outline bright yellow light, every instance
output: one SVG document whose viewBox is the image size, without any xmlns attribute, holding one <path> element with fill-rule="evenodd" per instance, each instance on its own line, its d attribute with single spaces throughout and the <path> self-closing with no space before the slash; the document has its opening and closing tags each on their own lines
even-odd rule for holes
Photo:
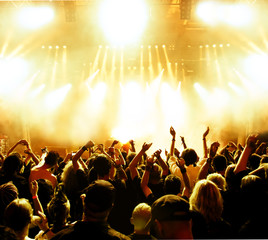
<svg viewBox="0 0 268 240">
<path fill-rule="evenodd" d="M 233 3 L 231 4 L 227 4 L 223 2 L 215 2 L 209 1 L 207 2 L 202 2 L 198 5 L 196 10 L 197 16 L 205 22 L 210 25 L 215 25 L 219 23 L 225 23 L 230 25 L 239 27 L 242 26 L 249 24 L 253 19 L 253 12 L 252 8 L 248 5 L 244 4 L 237 4 Z"/>
<path fill-rule="evenodd" d="M 140 37 L 144 30 L 146 26 L 148 18 L 148 11 L 146 6 L 143 0 L 105 0 L 100 6 L 99 17 L 99 21 L 102 28 L 107 38 L 114 44 L 123 44 L 134 43 Z"/>
<path fill-rule="evenodd" d="M 21 26 L 30 29 L 35 29 L 40 27 L 48 23 L 53 20 L 54 16 L 54 12 L 52 8 L 48 7 L 26 7 L 22 9 L 21 10 L 18 15 L 18 21 Z"/>
<path fill-rule="evenodd" d="M 267 79 L 268 77 L 268 73 L 267 69 L 268 63 L 268 55 L 264 54 L 263 55 L 255 54 L 250 56 L 245 60 L 244 67 L 246 74 L 256 83 L 254 84 L 259 84 L 262 89 L 268 87 Z"/>
<path fill-rule="evenodd" d="M 218 20 L 218 10 L 219 6 L 214 2 L 202 2 L 197 6 L 196 10 L 197 16 L 205 22 L 211 25 L 213 25 L 217 24 Z"/>
<path fill-rule="evenodd" d="M 103 102 L 105 98 L 107 90 L 107 85 L 103 82 L 99 82 L 94 88 L 93 90 L 92 88 L 91 95 L 91 101 L 93 105 L 94 108 L 95 106 L 95 109 L 100 107 L 100 106 Z"/>
<path fill-rule="evenodd" d="M 29 97 L 32 99 L 33 99 L 39 95 L 45 87 L 45 84 L 43 84 L 37 88 L 30 93 Z"/>
<path fill-rule="evenodd" d="M 234 5 L 230 5 L 226 10 L 226 13 L 223 19 L 223 21 L 224 21 L 230 25 L 238 27 L 248 25 L 253 19 L 253 14 L 252 7 L 248 6 L 250 5 L 242 4 L 238 4 Z"/>
<path fill-rule="evenodd" d="M 62 102 L 63 102 L 65 98 L 72 86 L 71 84 L 67 84 L 61 88 L 54 91 L 48 94 L 45 99 L 45 107 L 49 110 L 54 110 L 58 107 L 59 107 Z"/>
<path fill-rule="evenodd" d="M 24 59 L 20 58 L 13 58 L 9 59 L 1 59 L 0 64 L 0 92 L 3 93 L 7 94 L 19 87 L 27 75 L 28 73 L 28 64 Z"/>
</svg>

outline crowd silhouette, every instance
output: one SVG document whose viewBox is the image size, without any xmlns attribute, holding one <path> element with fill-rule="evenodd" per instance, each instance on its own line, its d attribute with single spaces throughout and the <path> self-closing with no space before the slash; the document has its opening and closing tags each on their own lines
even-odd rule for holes
<svg viewBox="0 0 268 240">
<path fill-rule="evenodd" d="M 97 144 L 90 140 L 74 152 L 61 156 L 58 152 L 43 148 L 39 155 L 35 154 L 27 140 L 20 140 L 2 157 L 0 175 L 0 238 L 25 240 L 34 239 L 51 239 L 55 240 L 78 239 L 238 239 L 268 239 L 268 211 L 267 202 L 268 184 L 268 152 L 267 143 L 260 140 L 256 134 L 249 135 L 244 143 L 235 143 L 231 141 L 223 148 L 215 138 L 208 148 L 209 126 L 200 138 L 203 143 L 203 156 L 198 155 L 194 147 L 188 147 L 183 136 L 179 136 L 184 150 L 180 152 L 176 147 L 177 138 L 175 129 L 170 126 L 170 150 L 159 149 L 149 156 L 148 151 L 154 143 L 144 142 L 140 149 L 136 149 L 135 140 L 130 140 L 127 145 L 115 140 L 108 146 Z M 25 147 L 23 156 L 15 150 L 18 146 Z M 86 159 L 84 152 L 88 153 Z"/>
</svg>

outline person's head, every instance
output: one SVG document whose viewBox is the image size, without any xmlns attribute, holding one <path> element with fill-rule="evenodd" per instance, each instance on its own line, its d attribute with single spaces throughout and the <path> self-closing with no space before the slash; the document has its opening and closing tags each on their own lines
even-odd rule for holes
<svg viewBox="0 0 268 240">
<path fill-rule="evenodd" d="M 190 204 L 192 210 L 199 212 L 203 215 L 208 222 L 215 221 L 219 220 L 221 216 L 223 209 L 223 200 L 220 192 L 219 189 L 216 184 L 209 180 L 205 179 L 201 180 L 199 180 L 195 185 L 189 200 Z"/>
<path fill-rule="evenodd" d="M 48 203 L 47 208 L 49 216 L 53 224 L 54 229 L 55 228 L 60 227 L 67 222 L 68 217 L 70 217 L 70 203 L 62 188 L 64 186 L 61 184 L 59 185 L 58 185 L 54 195 L 50 202 Z"/>
<path fill-rule="evenodd" d="M 223 155 L 216 155 L 213 159 L 212 163 L 213 167 L 216 172 L 221 172 L 226 170 L 227 164 L 227 160 L 225 156 Z"/>
<path fill-rule="evenodd" d="M 180 177 L 173 174 L 170 174 L 165 178 L 164 183 L 164 190 L 166 194 L 172 194 L 176 195 L 180 193 L 181 191 L 181 181 Z"/>
<path fill-rule="evenodd" d="M 198 161 L 198 156 L 195 150 L 191 148 L 187 148 L 182 151 L 181 156 L 185 161 L 186 166 L 187 166 L 191 165 L 196 166 L 196 164 Z"/>
<path fill-rule="evenodd" d="M 258 168 L 260 164 L 262 157 L 259 155 L 254 153 L 251 155 L 250 156 L 248 160 L 248 166 L 250 170 L 254 170 Z"/>
<path fill-rule="evenodd" d="M 11 182 L 10 182 L 0 185 L 0 223 L 3 223 L 3 217 L 4 211 L 7 205 L 15 199 L 18 198 L 18 190 L 16 186 Z"/>
<path fill-rule="evenodd" d="M 83 220 L 89 220 L 94 219 L 94 221 L 106 221 L 112 208 L 114 204 L 115 198 L 115 189 L 113 185 L 109 182 L 105 180 L 97 180 L 92 183 L 85 189 L 84 194 L 81 195 L 83 202 Z"/>
<path fill-rule="evenodd" d="M 221 174 L 217 173 L 212 173 L 207 176 L 207 180 L 209 180 L 213 182 L 217 185 L 219 189 L 225 191 L 226 189 L 226 181 L 225 179 Z"/>
<path fill-rule="evenodd" d="M 258 176 L 254 175 L 247 175 L 242 178 L 240 187 L 241 189 L 242 196 L 248 208 L 249 213 L 255 213 L 259 211 L 264 211 L 264 206 L 266 205 L 267 201 L 267 196 L 265 186 L 265 180 Z"/>
<path fill-rule="evenodd" d="M 18 236 L 26 231 L 28 235 L 28 227 L 31 222 L 33 214 L 33 210 L 30 203 L 27 199 L 21 198 L 22 199 L 17 198 L 12 201 L 6 208 L 4 214 L 4 221 L 6 226 L 9 227 L 15 231 Z"/>
<path fill-rule="evenodd" d="M 12 174 L 18 173 L 20 172 L 23 166 L 23 164 L 21 156 L 19 153 L 11 153 L 10 155 L 6 157 L 4 161 L 2 166 L 2 170 L 3 170 L 5 174 L 10 175 L 14 175 Z"/>
<path fill-rule="evenodd" d="M 134 152 L 130 152 L 126 157 L 126 162 L 128 167 L 129 164 L 133 159 L 136 155 L 136 153 Z"/>
<path fill-rule="evenodd" d="M 225 171 L 225 175 L 226 183 L 227 190 L 235 191 L 239 191 L 240 189 L 241 178 L 237 176 L 234 174 L 234 170 L 236 166 L 236 164 L 231 164 L 229 165 L 228 165 Z"/>
<path fill-rule="evenodd" d="M 107 156 L 103 154 L 100 154 L 94 158 L 92 165 L 93 164 L 94 169 L 96 172 L 98 176 L 103 177 L 109 175 L 109 174 L 111 167 L 111 161 Z"/>
<path fill-rule="evenodd" d="M 59 156 L 58 152 L 54 151 L 49 151 L 46 157 L 45 158 L 45 163 L 52 168 L 53 167 L 58 163 Z"/>
<path fill-rule="evenodd" d="M 155 184 L 159 183 L 161 179 L 162 175 L 162 168 L 156 163 L 154 163 L 150 171 L 149 180 L 150 183 Z"/>
<path fill-rule="evenodd" d="M 191 218 L 191 214 L 189 208 L 189 204 L 186 200 L 179 196 L 171 194 L 167 194 L 159 198 L 152 204 L 151 211 L 152 216 L 150 221 L 156 233 L 156 238 L 175 239 L 187 239 L 192 238 L 192 234 L 191 227 L 192 229 Z"/>
<path fill-rule="evenodd" d="M 148 224 L 151 218 L 151 206 L 150 206 L 146 203 L 139 203 L 134 209 L 132 213 L 132 216 L 130 220 L 134 227 L 134 231 L 135 231 L 142 232 L 140 231 L 148 232 L 150 228 L 149 224 Z"/>
</svg>

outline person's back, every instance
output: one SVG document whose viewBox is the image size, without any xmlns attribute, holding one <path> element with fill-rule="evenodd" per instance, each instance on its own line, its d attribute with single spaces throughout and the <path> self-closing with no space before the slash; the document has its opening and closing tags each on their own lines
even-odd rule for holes
<svg viewBox="0 0 268 240">
<path fill-rule="evenodd" d="M 88 239 L 129 239 L 128 237 L 110 227 L 107 221 L 110 212 L 113 206 L 115 198 L 115 189 L 112 184 L 105 180 L 97 180 L 92 183 L 86 188 L 85 193 L 81 196 L 83 203 L 83 214 L 82 221 L 78 221 L 67 228 L 57 233 L 52 239 L 55 240 L 60 240 L 83 239 L 86 237 Z"/>
<path fill-rule="evenodd" d="M 31 169 L 31 172 L 29 178 L 29 182 L 40 179 L 44 179 L 48 180 L 52 183 L 53 187 L 54 188 L 55 188 L 57 184 L 57 180 L 56 176 L 49 170 L 57 164 L 58 157 L 59 157 L 57 153 L 53 151 L 50 151 L 45 158 L 45 162 L 43 164 L 36 166 Z"/>
</svg>

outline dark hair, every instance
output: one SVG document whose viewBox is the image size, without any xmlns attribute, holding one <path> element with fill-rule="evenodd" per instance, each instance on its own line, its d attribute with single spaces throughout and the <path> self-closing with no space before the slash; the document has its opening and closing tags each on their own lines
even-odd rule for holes
<svg viewBox="0 0 268 240">
<path fill-rule="evenodd" d="M 22 231 L 27 225 L 31 223 L 31 220 L 33 212 L 31 205 L 27 199 L 22 198 L 20 199 L 16 199 L 11 202 L 6 208 L 4 214 L 4 219 L 5 225 L 9 227 L 15 231 Z"/>
<path fill-rule="evenodd" d="M 12 175 L 16 173 L 19 173 L 23 165 L 22 158 L 21 160 L 21 155 L 18 153 L 11 153 L 10 155 L 6 157 L 3 163 L 2 170 L 3 168 L 4 173 L 8 175 Z"/>
<path fill-rule="evenodd" d="M 61 227 L 70 215 L 70 203 L 66 195 L 63 190 L 63 184 L 59 184 L 55 190 L 55 193 L 50 202 L 48 203 L 47 208 L 51 221 L 53 224 L 53 228 Z"/>
<path fill-rule="evenodd" d="M 217 172 L 222 171 L 224 171 L 226 169 L 227 165 L 227 160 L 225 156 L 223 155 L 216 155 L 213 159 L 212 163 L 215 171 Z"/>
<path fill-rule="evenodd" d="M 178 195 L 176 194 L 180 193 L 181 189 L 181 179 L 180 177 L 173 174 L 169 174 L 165 179 L 164 184 L 164 190 L 166 194 L 173 194 Z"/>
<path fill-rule="evenodd" d="M 98 175 L 102 177 L 108 174 L 111 168 L 111 162 L 109 158 L 103 154 L 99 154 L 93 161 L 93 165 L 94 169 Z"/>
<path fill-rule="evenodd" d="M 92 213 L 96 213 L 103 212 L 109 209 L 113 206 L 115 199 L 115 189 L 113 185 L 109 182 L 105 180 L 96 180 L 87 187 L 84 192 L 85 192 L 86 196 L 84 200 L 85 206 L 85 212 L 86 214 L 88 210 Z"/>
<path fill-rule="evenodd" d="M 198 159 L 198 158 L 197 154 L 195 150 L 191 148 L 187 148 L 185 149 L 184 149 L 181 155 L 181 156 L 185 161 L 186 166 L 192 165 L 191 164 L 195 166 Z"/>
<path fill-rule="evenodd" d="M 54 151 L 49 151 L 46 157 L 45 158 L 45 163 L 50 166 L 52 167 L 58 163 L 58 160 L 59 156 L 58 152 Z"/>
<path fill-rule="evenodd" d="M 250 170 L 254 170 L 258 168 L 260 164 L 261 160 L 261 156 L 255 153 L 254 153 L 249 157 L 248 162 L 248 163 Z"/>
</svg>

